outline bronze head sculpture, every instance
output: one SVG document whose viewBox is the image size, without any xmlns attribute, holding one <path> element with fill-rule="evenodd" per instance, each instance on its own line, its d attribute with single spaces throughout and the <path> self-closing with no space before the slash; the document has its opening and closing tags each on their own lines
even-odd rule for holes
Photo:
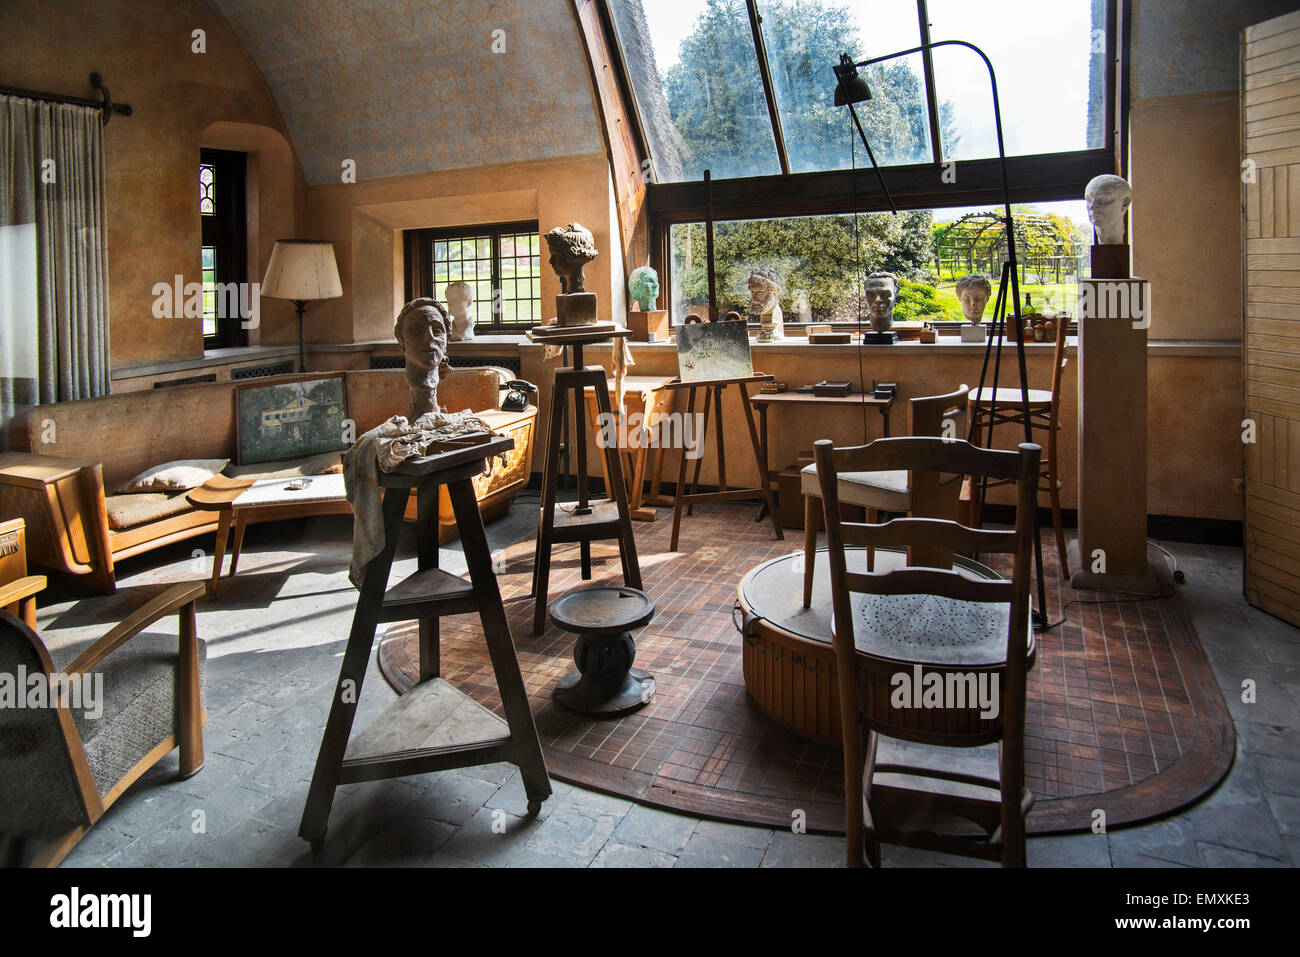
<svg viewBox="0 0 1300 957">
<path fill-rule="evenodd" d="M 548 232 L 545 237 L 550 251 L 550 264 L 560 279 L 562 294 L 585 293 L 584 266 L 599 256 L 592 233 L 580 224 L 575 222 L 562 227 L 556 227 Z"/>
<path fill-rule="evenodd" d="M 413 422 L 423 414 L 440 411 L 437 399 L 437 390 L 441 377 L 449 371 L 446 354 L 451 321 L 446 309 L 437 301 L 429 298 L 420 298 L 406 304 L 397 317 L 394 328 L 394 335 L 405 355 L 405 371 L 410 393 L 408 421 Z"/>
</svg>

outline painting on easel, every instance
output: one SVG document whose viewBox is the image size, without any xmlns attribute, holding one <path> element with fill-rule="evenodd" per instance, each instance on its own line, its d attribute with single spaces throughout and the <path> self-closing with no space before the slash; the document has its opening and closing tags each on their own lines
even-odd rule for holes
<svg viewBox="0 0 1300 957">
<path fill-rule="evenodd" d="M 676 335 L 680 380 L 685 382 L 740 378 L 751 376 L 753 371 L 748 325 L 745 321 L 721 321 L 712 323 L 704 322 L 685 323 L 677 326 Z"/>
</svg>

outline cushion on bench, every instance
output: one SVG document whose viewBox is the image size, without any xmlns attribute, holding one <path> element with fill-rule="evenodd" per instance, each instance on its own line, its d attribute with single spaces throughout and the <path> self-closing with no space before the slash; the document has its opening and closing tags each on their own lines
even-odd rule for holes
<svg viewBox="0 0 1300 957">
<path fill-rule="evenodd" d="M 176 494 L 152 493 L 123 494 L 106 496 L 105 502 L 110 530 L 119 531 L 179 514 L 192 509 L 185 491 Z"/>
</svg>

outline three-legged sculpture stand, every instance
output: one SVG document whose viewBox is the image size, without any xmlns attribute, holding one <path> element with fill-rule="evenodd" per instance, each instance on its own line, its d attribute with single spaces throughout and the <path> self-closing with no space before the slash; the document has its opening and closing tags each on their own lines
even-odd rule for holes
<svg viewBox="0 0 1300 957">
<path fill-rule="evenodd" d="M 618 539 L 624 583 L 639 590 L 642 583 L 617 442 L 602 450 L 611 499 L 591 500 L 587 472 L 586 427 L 584 423 L 584 390 L 594 388 L 599 415 L 613 416 L 604 368 L 583 366 L 582 347 L 629 335 L 628 330 L 583 331 L 579 326 L 560 333 L 536 337 L 542 341 L 572 346 L 573 366 L 556 370 L 548 426 L 547 454 L 542 479 L 542 496 L 534 562 L 533 596 L 535 601 L 534 634 L 541 634 L 546 624 L 551 549 L 558 543 L 580 543 L 582 580 L 591 579 L 591 540 Z M 574 432 L 577 467 L 578 502 L 557 504 L 557 477 L 560 454 L 561 425 L 566 422 L 571 401 L 576 421 Z"/>
<path fill-rule="evenodd" d="M 531 814 L 535 814 L 552 790 L 508 625 L 472 483 L 483 470 L 484 460 L 513 448 L 513 438 L 478 436 L 462 447 L 402 463 L 393 472 L 381 473 L 385 538 L 383 549 L 365 567 L 354 618 L 299 830 L 315 851 L 322 849 L 332 802 L 338 785 L 506 761 L 519 766 Z M 419 620 L 420 680 L 353 741 L 348 742 L 378 623 L 413 619 Z M 505 713 L 504 721 L 440 677 L 438 617 L 478 611 Z M 468 567 L 469 581 L 438 569 L 438 486 L 447 485 Z M 411 488 L 417 490 L 417 572 L 389 588 L 388 577 Z"/>
</svg>

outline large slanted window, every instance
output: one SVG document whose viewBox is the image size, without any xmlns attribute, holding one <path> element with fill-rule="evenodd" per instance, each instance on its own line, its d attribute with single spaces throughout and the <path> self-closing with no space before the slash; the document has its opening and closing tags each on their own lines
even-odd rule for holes
<svg viewBox="0 0 1300 957">
<path fill-rule="evenodd" d="M 609 25 L 653 168 L 646 199 L 653 261 L 672 300 L 673 322 L 702 305 L 704 172 L 712 172 L 720 310 L 744 305 L 744 264 L 768 264 L 788 279 L 782 305 L 788 321 L 809 316 L 815 321 L 844 321 L 858 313 L 849 293 L 855 276 L 883 269 L 935 289 L 944 313 L 950 313 L 956 233 L 942 238 L 940 226 L 973 211 L 1001 216 L 1002 180 L 989 76 L 981 56 L 966 47 L 941 45 L 859 68 L 872 96 L 856 108 L 899 214 L 886 223 L 854 221 L 855 214 L 876 214 L 890 207 L 845 107 L 835 107 L 835 65 L 843 52 L 858 62 L 941 41 L 966 41 L 982 49 L 996 70 L 1011 199 L 1019 216 L 1062 215 L 1060 246 L 1070 246 L 1085 184 L 1098 173 L 1120 172 L 1125 112 L 1117 86 L 1125 61 L 1124 0 L 659 0 L 598 0 Z M 1072 250 L 1057 254 L 1050 270 L 1052 288 L 1075 279 Z M 983 270 L 996 273 L 998 264 L 984 256 Z M 1054 305 L 1069 301 L 1058 289 Z"/>
<path fill-rule="evenodd" d="M 472 309 L 477 330 L 520 330 L 542 322 L 540 285 L 541 281 L 540 239 L 537 221 L 408 231 L 405 235 L 407 254 L 407 298 L 432 297 L 445 304 L 447 284 L 459 281 L 468 283 L 473 293 Z"/>
<path fill-rule="evenodd" d="M 245 345 L 247 340 L 242 318 L 232 306 L 242 302 L 239 295 L 219 295 L 218 284 L 230 290 L 247 280 L 246 204 L 245 195 L 246 153 L 212 149 L 202 149 L 198 172 L 198 199 L 202 226 L 201 275 L 203 290 L 203 328 L 205 349 Z"/>
</svg>

